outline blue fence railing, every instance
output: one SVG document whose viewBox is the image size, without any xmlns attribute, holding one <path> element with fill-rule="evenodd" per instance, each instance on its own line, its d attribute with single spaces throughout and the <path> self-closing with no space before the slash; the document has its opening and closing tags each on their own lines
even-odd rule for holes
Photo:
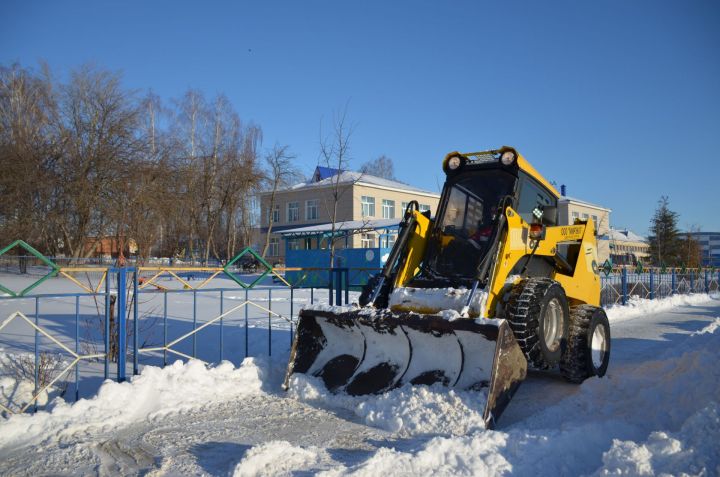
<svg viewBox="0 0 720 477">
<path fill-rule="evenodd" d="M 27 394 L 24 398 L 14 389 L 6 389 L 0 384 L 0 415 L 34 410 L 46 403 L 51 392 L 75 399 L 94 393 L 105 379 L 124 381 L 131 374 L 137 374 L 143 364 L 167 365 L 171 357 L 185 359 L 195 358 L 210 362 L 218 362 L 228 359 L 237 364 L 247 356 L 272 355 L 275 346 L 289 347 L 292 341 L 294 319 L 301 305 L 319 301 L 340 305 L 349 301 L 349 269 L 327 270 L 328 280 L 322 288 L 298 286 L 288 282 L 281 274 L 268 275 L 267 271 L 248 274 L 240 268 L 112 267 L 85 267 L 57 267 L 54 271 L 35 274 L 13 273 L 0 276 L 0 282 L 5 282 L 7 292 L 0 295 L 0 352 L 0 375 L 10 371 Z M 68 288 L 83 288 L 83 292 L 64 292 Z M 43 293 L 46 288 L 63 291 Z"/>
<path fill-rule="evenodd" d="M 662 298 L 676 294 L 701 293 L 707 293 L 720 291 L 720 270 L 708 269 L 678 269 L 664 270 L 652 268 L 640 271 L 623 268 L 606 275 L 601 274 L 601 306 L 608 306 L 617 304 L 626 305 L 631 297 L 650 299 Z"/>
<path fill-rule="evenodd" d="M 350 290 L 364 282 L 375 270 L 343 268 L 326 269 L 327 281 L 320 287 L 307 287 L 302 283 L 288 282 L 281 269 L 272 269 L 272 273 L 242 275 L 240 269 L 212 268 L 165 268 L 157 267 L 58 268 L 55 276 L 40 278 L 44 285 L 55 282 L 54 290 L 63 288 L 55 280 L 84 288 L 83 292 L 42 293 L 42 287 L 33 288 L 12 278 L 22 292 L 0 296 L 0 347 L 5 355 L 16 353 L 25 365 L 24 373 L 32 388 L 31 396 L 19 403 L 0 402 L 0 413 L 6 414 L 36 410 L 50 390 L 65 382 L 64 394 L 75 399 L 93 393 L 105 379 L 125 380 L 129 375 L 138 373 L 143 365 L 166 365 L 175 358 L 218 362 L 231 359 L 236 365 L 247 356 L 272 355 L 277 346 L 287 347 L 292 341 L 297 313 L 303 305 L 319 302 L 338 305 L 350 302 Z M 720 270 L 634 270 L 623 268 L 601 276 L 601 303 L 605 306 L 628 303 L 632 297 L 655 299 L 675 294 L 720 292 Z M 49 370 L 44 362 L 50 352 L 64 355 L 59 365 Z M 87 281 L 80 280 L 77 273 L 86 273 Z"/>
</svg>

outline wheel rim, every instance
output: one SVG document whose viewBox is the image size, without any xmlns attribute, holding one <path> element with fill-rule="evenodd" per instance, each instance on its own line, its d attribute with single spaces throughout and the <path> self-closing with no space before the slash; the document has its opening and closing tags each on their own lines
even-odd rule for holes
<svg viewBox="0 0 720 477">
<path fill-rule="evenodd" d="M 547 305 L 544 320 L 544 339 L 547 349 L 553 352 L 559 348 L 563 332 L 563 311 L 562 307 L 557 299 L 553 298 Z"/>
<path fill-rule="evenodd" d="M 607 338 L 605 328 L 602 326 L 596 326 L 593 331 L 591 347 L 591 353 L 593 366 L 599 369 L 602 365 L 607 351 Z"/>
</svg>

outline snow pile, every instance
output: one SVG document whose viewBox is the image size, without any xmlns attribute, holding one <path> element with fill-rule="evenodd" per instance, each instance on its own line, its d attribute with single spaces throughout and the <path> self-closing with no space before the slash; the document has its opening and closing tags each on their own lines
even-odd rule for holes
<svg viewBox="0 0 720 477">
<path fill-rule="evenodd" d="M 33 353 L 4 353 L 0 347 L 0 402 L 17 413 L 27 404 L 31 402 L 35 394 L 35 357 Z M 40 406 L 45 406 L 50 400 L 63 395 L 67 387 L 66 375 L 59 376 L 69 363 L 61 354 L 41 353 L 39 357 L 39 377 L 38 396 L 35 402 Z M 44 389 L 52 380 L 56 380 L 54 385 Z"/>
<path fill-rule="evenodd" d="M 511 444 L 508 434 L 500 432 L 490 432 L 468 437 L 446 438 L 434 438 L 429 441 L 418 452 L 404 452 L 391 448 L 382 448 L 369 459 L 361 464 L 351 467 L 341 466 L 316 475 L 326 477 L 352 476 L 357 477 L 373 477 L 383 475 L 399 475 L 408 476 L 429 475 L 452 476 L 462 475 L 471 476 L 484 476 L 510 474 L 516 472 L 513 466 L 502 454 L 502 450 Z M 538 465 L 533 469 L 528 469 L 528 475 L 537 475 L 542 466 Z"/>
<path fill-rule="evenodd" d="M 0 448 L 14 447 L 36 441 L 51 436 L 54 440 L 87 430 L 92 431 L 99 429 L 118 429 L 139 421 L 156 419 L 168 414 L 181 412 L 216 402 L 223 402 L 243 396 L 261 393 L 265 364 L 249 357 L 237 369 L 229 362 L 224 362 L 212 368 L 194 359 L 184 365 L 180 360 L 164 368 L 148 366 L 130 382 L 118 383 L 109 380 L 104 383 L 95 397 L 91 399 L 82 399 L 71 405 L 60 399 L 54 401 L 49 412 L 41 411 L 34 415 L 23 414 L 10 416 L 2 425 L 0 436 Z"/>
<path fill-rule="evenodd" d="M 406 287 L 398 287 L 393 290 L 389 298 L 389 305 L 391 309 L 401 311 L 414 311 L 420 313 L 433 314 L 448 310 L 460 311 L 465 305 L 471 290 L 466 288 L 430 288 L 426 289 Z M 480 316 L 487 300 L 488 296 L 487 292 L 478 290 L 474 296 L 470 308 L 470 314 L 474 316 Z M 458 314 L 448 313 L 442 313 L 446 319 L 452 319 L 459 318 Z"/>
<path fill-rule="evenodd" d="M 658 431 L 652 433 L 642 445 L 632 441 L 613 440 L 612 448 L 603 455 L 604 466 L 596 472 L 596 475 L 616 475 L 639 476 L 670 475 L 720 475 L 719 445 L 720 441 L 720 405 L 715 401 L 695 414 L 685 422 L 678 433 L 670 433 Z"/>
<path fill-rule="evenodd" d="M 644 315 L 657 314 L 677 307 L 686 306 L 695 306 L 707 304 L 718 297 L 714 295 L 702 294 L 679 294 L 652 300 L 635 296 L 631 296 L 628 301 L 627 305 L 617 305 L 606 308 L 608 318 L 612 322 L 618 322 Z"/>
<path fill-rule="evenodd" d="M 336 394 L 329 393 L 319 378 L 298 374 L 291 377 L 289 390 L 290 396 L 301 401 L 324 407 L 347 409 L 353 412 L 368 425 L 396 433 L 404 437 L 430 434 L 453 435 L 463 435 L 476 430 L 485 429 L 482 417 L 487 394 L 483 391 L 466 391 L 447 388 L 439 384 L 431 386 L 418 386 L 406 385 L 379 395 L 370 395 L 354 397 L 342 393 Z"/>
<path fill-rule="evenodd" d="M 293 445 L 286 441 L 271 441 L 250 449 L 240 463 L 236 466 L 233 477 L 261 477 L 270 475 L 277 476 L 289 476 L 296 475 L 299 470 L 308 470 L 320 463 L 321 457 L 325 452 L 315 447 L 311 447 L 307 449 Z"/>
</svg>

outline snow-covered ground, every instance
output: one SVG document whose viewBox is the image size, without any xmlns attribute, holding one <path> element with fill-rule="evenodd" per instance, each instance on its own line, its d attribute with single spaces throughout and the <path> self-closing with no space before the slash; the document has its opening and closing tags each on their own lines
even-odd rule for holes
<svg viewBox="0 0 720 477">
<path fill-rule="evenodd" d="M 280 390 L 288 353 L 289 332 L 281 327 L 272 335 L 273 355 L 245 359 L 239 367 L 227 362 L 211 368 L 197 361 L 160 368 L 146 365 L 141 375 L 126 383 L 106 382 L 96 395 L 73 404 L 55 400 L 46 411 L 0 420 L 0 475 L 84 475 L 88 474 L 157 475 L 452 475 L 720 475 L 720 297 L 693 295 L 652 301 L 633 299 L 629 306 L 609 309 L 613 336 L 611 364 L 606 378 L 589 380 L 580 386 L 569 384 L 551 373 L 531 373 L 505 412 L 496 431 L 484 430 L 480 416 L 483 404 L 479 393 L 435 387 L 404 387 L 379 396 L 354 397 L 330 395 L 316 379 L 295 375 L 290 392 Z"/>
</svg>

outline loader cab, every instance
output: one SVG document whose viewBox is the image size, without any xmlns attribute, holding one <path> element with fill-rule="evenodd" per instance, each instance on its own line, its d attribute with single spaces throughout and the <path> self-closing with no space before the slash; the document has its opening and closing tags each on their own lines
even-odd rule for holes
<svg viewBox="0 0 720 477">
<path fill-rule="evenodd" d="M 498 219 L 505 206 L 511 206 L 527 222 L 540 221 L 547 226 L 557 224 L 557 195 L 533 176 L 520 167 L 517 160 L 505 164 L 501 159 L 505 149 L 477 156 L 475 161 L 462 156 L 459 166 L 451 170 L 448 163 L 452 153 L 445 159 L 444 168 L 447 176 L 426 251 L 422 272 L 416 285 L 421 286 L 446 286 L 450 284 L 469 286 L 474 279 L 478 265 L 491 248 L 498 224 Z M 537 209 L 543 212 L 539 220 L 535 215 Z"/>
</svg>

